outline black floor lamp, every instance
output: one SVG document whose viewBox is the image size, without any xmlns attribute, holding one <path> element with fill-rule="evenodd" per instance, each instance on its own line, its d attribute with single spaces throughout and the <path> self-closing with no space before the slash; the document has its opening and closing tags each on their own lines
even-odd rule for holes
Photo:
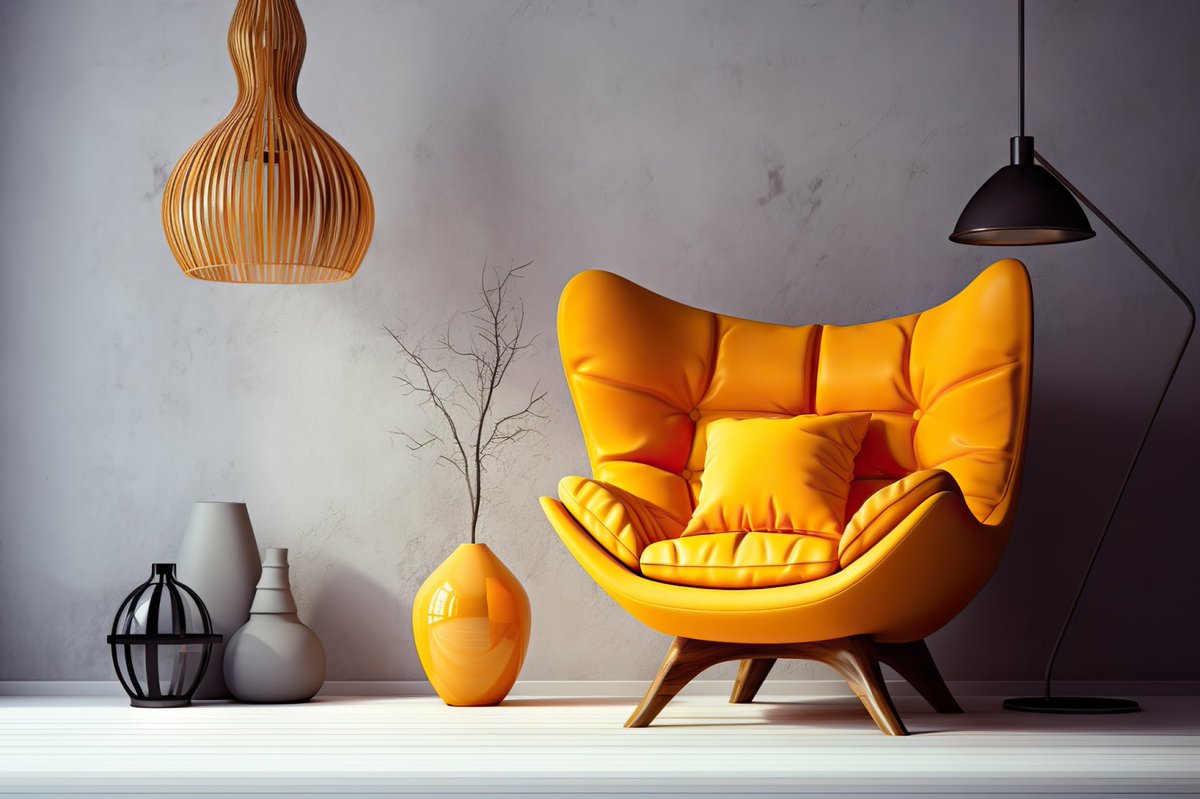
<svg viewBox="0 0 1200 799">
<path fill-rule="evenodd" d="M 1188 327 L 1152 415 L 1128 467 L 1047 662 L 1043 696 L 1004 700 L 1006 710 L 1053 713 L 1105 713 L 1132 712 L 1141 709 L 1133 700 L 1092 697 L 1064 697 L 1051 695 L 1051 681 L 1055 660 L 1148 437 L 1185 352 L 1195 325 L 1195 311 L 1189 299 L 1119 228 L 1035 149 L 1033 137 L 1024 135 L 1024 0 L 1018 0 L 1018 31 L 1019 113 L 1018 135 L 1010 140 L 1010 164 L 997 171 L 974 195 L 964 209 L 949 240 L 959 243 L 989 246 L 1021 246 L 1063 243 L 1088 239 L 1095 235 L 1079 202 L 1083 204 L 1163 282 L 1186 307 L 1189 317 Z"/>
</svg>

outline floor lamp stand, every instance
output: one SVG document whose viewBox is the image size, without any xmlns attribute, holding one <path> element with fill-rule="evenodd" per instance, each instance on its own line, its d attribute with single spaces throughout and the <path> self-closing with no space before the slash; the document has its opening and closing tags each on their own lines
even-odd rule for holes
<svg viewBox="0 0 1200 799">
<path fill-rule="evenodd" d="M 1093 697 L 1064 697 L 1051 695 L 1052 674 L 1056 659 L 1095 564 L 1151 431 L 1156 421 L 1168 391 L 1181 363 L 1194 329 L 1196 316 L 1192 303 L 1183 291 L 1177 286 L 1102 212 L 1078 189 L 1051 165 L 1039 152 L 1035 152 L 1035 159 L 1100 220 L 1166 285 L 1185 306 L 1189 315 L 1188 327 L 1156 405 L 1122 481 L 1116 497 L 1070 606 L 1069 610 L 1047 662 L 1043 696 L 1005 699 L 1003 705 L 1005 709 L 1026 712 L 1092 714 L 1134 712 L 1141 709 L 1136 702 L 1128 699 Z"/>
</svg>

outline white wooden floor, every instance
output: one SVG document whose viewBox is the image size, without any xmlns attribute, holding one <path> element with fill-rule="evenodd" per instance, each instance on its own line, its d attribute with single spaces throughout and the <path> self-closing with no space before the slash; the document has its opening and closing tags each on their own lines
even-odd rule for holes
<svg viewBox="0 0 1200 799">
<path fill-rule="evenodd" d="M 138 710 L 116 698 L 0 697 L 0 795 L 239 796 L 552 796 L 559 795 L 792 796 L 852 794 L 858 796 L 1200 796 L 1200 698 L 1146 697 L 1142 714 L 1099 717 L 1040 716 L 1003 712 L 997 699 L 965 700 L 968 714 L 944 717 L 927 711 L 915 697 L 897 701 L 914 736 L 890 739 L 877 731 L 857 702 L 847 699 L 791 700 L 769 697 L 753 705 L 733 706 L 712 695 L 677 698 L 650 729 L 626 730 L 622 726 L 634 699 L 514 698 L 494 708 L 448 708 L 432 697 L 328 697 L 301 706 L 256 706 L 207 702 L 176 710 Z"/>
</svg>

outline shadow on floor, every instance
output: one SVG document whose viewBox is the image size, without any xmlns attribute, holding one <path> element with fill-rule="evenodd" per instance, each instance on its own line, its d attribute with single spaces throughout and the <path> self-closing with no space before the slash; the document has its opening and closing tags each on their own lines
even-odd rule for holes
<svg viewBox="0 0 1200 799">
<path fill-rule="evenodd" d="M 640 700 L 639 698 L 619 697 L 509 697 L 502 702 L 501 706 L 542 707 L 584 707 L 607 706 L 628 706 L 631 712 Z"/>
<path fill-rule="evenodd" d="M 1023 733 L 1121 735 L 1200 733 L 1200 720 L 1190 713 L 1179 713 L 1173 708 L 1171 697 L 1155 697 L 1143 700 L 1143 711 L 1139 713 L 1108 715 L 1058 715 L 1019 713 L 1002 709 L 999 698 L 969 699 L 963 702 L 965 714 L 938 714 L 914 697 L 897 701 L 898 710 L 910 732 L 1006 733 L 1017 732 Z M 836 728 L 857 729 L 863 724 L 872 724 L 865 710 L 853 698 L 773 702 L 768 698 L 756 702 L 762 709 L 762 717 L 771 723 L 787 725 L 829 725 Z"/>
</svg>

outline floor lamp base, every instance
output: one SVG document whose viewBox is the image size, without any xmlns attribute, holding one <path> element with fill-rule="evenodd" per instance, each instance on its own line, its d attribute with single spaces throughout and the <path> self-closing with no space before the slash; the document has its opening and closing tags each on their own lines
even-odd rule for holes
<svg viewBox="0 0 1200 799">
<path fill-rule="evenodd" d="M 1013 698 L 1005 699 L 1003 703 L 1004 709 L 1014 711 L 1059 714 L 1105 714 L 1139 712 L 1141 708 L 1138 703 L 1132 700 L 1113 698 L 1091 697 L 1041 697 Z"/>
</svg>

